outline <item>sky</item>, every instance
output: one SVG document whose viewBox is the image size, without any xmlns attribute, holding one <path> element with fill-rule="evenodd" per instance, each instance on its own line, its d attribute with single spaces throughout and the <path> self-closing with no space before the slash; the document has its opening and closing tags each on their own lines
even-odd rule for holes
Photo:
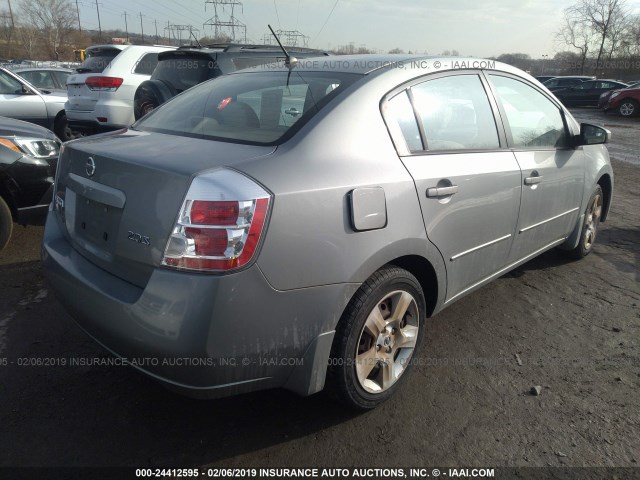
<svg viewBox="0 0 640 480">
<path fill-rule="evenodd" d="M 247 38 L 256 43 L 263 43 L 263 37 L 268 31 L 268 22 L 276 29 L 297 30 L 308 36 L 310 47 L 329 49 L 352 43 L 357 47 L 362 46 L 384 52 L 394 48 L 421 53 L 438 54 L 446 50 L 457 50 L 461 55 L 481 57 L 497 56 L 502 53 L 526 53 L 535 58 L 553 54 L 560 50 L 554 40 L 555 33 L 560 27 L 563 10 L 576 0 L 441 0 L 437 1 L 415 0 L 296 0 L 246 0 L 234 10 L 236 18 L 247 26 Z M 125 11 L 130 32 L 140 32 L 140 12 L 145 35 L 155 35 L 155 20 L 160 34 L 169 20 L 172 24 L 191 25 L 200 29 L 199 36 L 213 36 L 213 27 L 202 25 L 214 15 L 213 5 L 202 0 L 98 0 L 102 28 L 125 28 Z M 95 0 L 78 1 L 82 29 L 99 29 Z M 231 11 L 229 6 L 223 10 L 218 7 L 218 16 L 227 21 Z"/>
</svg>

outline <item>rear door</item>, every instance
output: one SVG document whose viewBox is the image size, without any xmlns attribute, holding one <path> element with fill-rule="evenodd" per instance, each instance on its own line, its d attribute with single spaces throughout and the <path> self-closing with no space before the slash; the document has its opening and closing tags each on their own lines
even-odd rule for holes
<svg viewBox="0 0 640 480">
<path fill-rule="evenodd" d="M 522 171 L 522 197 L 518 225 L 509 262 L 515 262 L 560 242 L 569 235 L 577 221 L 582 198 L 584 178 L 584 150 L 571 148 L 571 136 L 560 107 L 538 89 L 521 79 L 504 74 L 487 75 L 494 89 L 507 130 L 507 139 Z"/>
<path fill-rule="evenodd" d="M 446 303 L 451 301 L 502 269 L 507 263 L 517 220 L 521 191 L 521 173 L 513 153 L 503 148 L 504 138 L 503 132 L 497 128 L 492 103 L 486 94 L 486 85 L 479 72 L 458 72 L 429 77 L 390 98 L 385 108 L 385 117 L 396 124 L 406 142 L 406 154 L 401 154 L 402 161 L 414 179 L 428 237 L 441 253 L 447 267 L 447 284 Z"/>
</svg>

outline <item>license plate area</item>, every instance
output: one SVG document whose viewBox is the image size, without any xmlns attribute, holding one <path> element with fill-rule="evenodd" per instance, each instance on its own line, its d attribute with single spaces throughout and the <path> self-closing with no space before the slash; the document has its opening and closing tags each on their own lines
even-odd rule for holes
<svg viewBox="0 0 640 480">
<path fill-rule="evenodd" d="M 121 209 L 98 202 L 87 198 L 76 193 L 74 222 L 73 229 L 78 239 L 85 243 L 89 243 L 100 250 L 110 254 L 114 252 L 115 248 L 119 222 L 121 215 Z"/>
</svg>

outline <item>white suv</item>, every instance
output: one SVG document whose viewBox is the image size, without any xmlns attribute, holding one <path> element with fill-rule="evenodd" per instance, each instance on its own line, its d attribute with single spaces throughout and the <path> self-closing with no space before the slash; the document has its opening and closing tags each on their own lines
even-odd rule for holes
<svg viewBox="0 0 640 480">
<path fill-rule="evenodd" d="M 86 58 L 82 65 L 76 69 L 77 73 L 67 79 L 68 100 L 65 105 L 66 114 L 70 127 L 86 133 L 94 133 L 113 130 L 128 126 L 134 122 L 133 101 L 135 92 L 139 84 L 149 79 L 158 61 L 158 53 L 169 50 L 176 47 L 137 45 L 99 45 L 86 48 Z"/>
</svg>

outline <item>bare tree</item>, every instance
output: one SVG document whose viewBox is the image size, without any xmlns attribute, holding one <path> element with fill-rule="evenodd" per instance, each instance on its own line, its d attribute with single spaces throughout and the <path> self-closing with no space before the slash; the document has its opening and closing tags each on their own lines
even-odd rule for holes
<svg viewBox="0 0 640 480">
<path fill-rule="evenodd" d="M 17 36 L 24 50 L 25 58 L 30 59 L 34 59 L 37 44 L 40 33 L 37 28 L 30 25 L 20 25 L 17 29 Z"/>
<path fill-rule="evenodd" d="M 59 60 L 65 37 L 72 31 L 76 17 L 75 12 L 68 0 L 22 0 L 20 7 L 24 23 L 40 31 L 45 48 L 50 58 Z"/>
<path fill-rule="evenodd" d="M 580 74 L 584 74 L 585 65 L 592 41 L 593 35 L 588 22 L 576 11 L 575 7 L 568 7 L 563 13 L 563 22 L 562 26 L 556 35 L 556 43 L 565 46 L 569 46 L 578 50 L 580 57 Z"/>
<path fill-rule="evenodd" d="M 624 21 L 626 13 L 625 4 L 625 0 L 580 0 L 575 6 L 570 8 L 574 10 L 579 20 L 587 24 L 594 35 L 597 39 L 598 45 L 598 52 L 595 69 L 597 69 L 601 61 L 605 48 L 606 42 L 611 40 L 613 32 L 619 30 L 619 24 Z"/>
</svg>

